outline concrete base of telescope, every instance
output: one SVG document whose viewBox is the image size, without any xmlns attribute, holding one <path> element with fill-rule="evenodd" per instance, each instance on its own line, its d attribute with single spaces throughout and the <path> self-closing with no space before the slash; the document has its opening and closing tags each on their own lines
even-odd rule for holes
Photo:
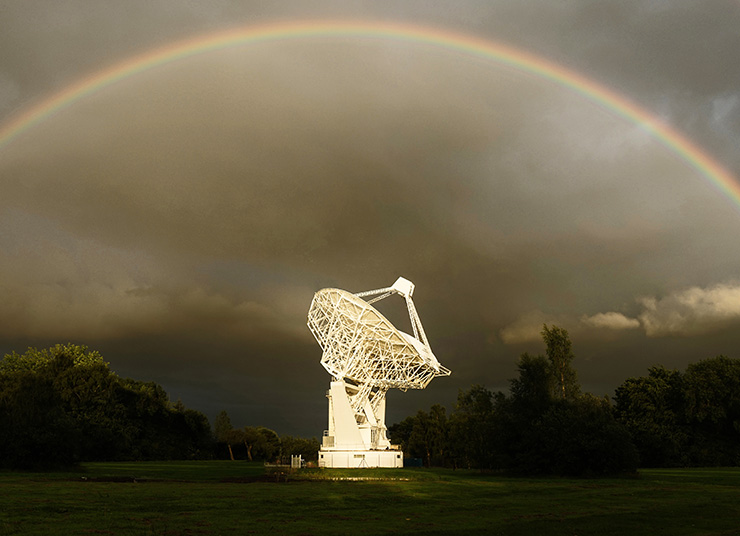
<svg viewBox="0 0 740 536">
<path fill-rule="evenodd" d="M 322 450 L 319 451 L 318 461 L 319 467 L 330 468 L 399 468 L 403 467 L 403 453 L 399 450 Z"/>
</svg>

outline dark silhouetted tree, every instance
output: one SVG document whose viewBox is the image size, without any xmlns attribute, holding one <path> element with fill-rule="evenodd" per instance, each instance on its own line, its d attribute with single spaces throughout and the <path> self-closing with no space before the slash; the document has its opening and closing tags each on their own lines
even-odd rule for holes
<svg viewBox="0 0 740 536">
<path fill-rule="evenodd" d="M 262 426 L 253 427 L 248 426 L 241 430 L 244 445 L 246 449 L 246 456 L 249 461 L 258 460 L 273 460 L 280 452 L 280 439 L 277 433 L 272 430 Z"/>
<path fill-rule="evenodd" d="M 567 332 L 561 328 L 545 326 L 542 333 L 547 349 L 547 358 L 523 353 L 518 362 L 518 377 L 510 381 L 511 395 L 507 397 L 501 393 L 494 394 L 479 386 L 474 386 L 470 392 L 460 394 L 457 407 L 451 418 L 453 433 L 463 449 L 462 459 L 469 465 L 483 469 L 499 469 L 515 474 L 600 475 L 634 471 L 637 466 L 637 455 L 629 433 L 623 425 L 615 420 L 609 401 L 589 394 L 581 395 L 576 373 L 571 364 L 574 357 Z"/>
<path fill-rule="evenodd" d="M 495 467 L 495 453 L 492 448 L 494 433 L 493 421 L 494 415 L 494 393 L 479 385 L 474 385 L 468 390 L 459 392 L 456 407 L 450 419 L 450 432 L 454 438 L 453 451 L 456 464 L 465 467 L 484 469 L 491 469 Z"/>
<path fill-rule="evenodd" d="M 716 466 L 721 465 L 740 465 L 740 359 L 730 359 L 724 355 L 690 364 L 683 377 L 683 382 L 685 401 L 686 420 L 691 432 L 689 439 L 689 455 L 692 464 Z"/>
<path fill-rule="evenodd" d="M 640 453 L 642 464 L 646 466 L 695 466 L 740 465 L 740 360 L 720 356 L 690 364 L 684 374 L 661 367 L 651 367 L 647 377 L 629 378 L 617 389 L 615 395 L 617 415 L 630 431 Z"/>
<path fill-rule="evenodd" d="M 625 426 L 616 420 L 608 398 L 601 398 L 587 393 L 574 400 L 555 400 L 548 412 L 543 417 L 539 427 L 542 441 L 541 448 L 546 449 L 542 455 L 549 461 L 546 473 L 573 476 L 602 476 L 623 473 L 630 473 L 637 470 L 639 459 L 638 453 Z"/>
<path fill-rule="evenodd" d="M 416 419 L 416 415 L 410 416 L 397 423 L 392 424 L 388 429 L 388 436 L 391 443 L 400 447 L 404 453 L 410 456 L 409 451 L 409 441 Z"/>
<path fill-rule="evenodd" d="M 230 458 L 233 462 L 234 458 L 232 445 L 234 444 L 234 436 L 230 433 L 234 430 L 230 418 L 225 410 L 222 410 L 216 417 L 214 423 L 214 433 L 217 443 L 224 445 L 228 448 Z M 237 438 L 236 443 L 240 443 L 242 442 L 241 438 Z"/>
<path fill-rule="evenodd" d="M 210 427 L 202 414 L 170 403 L 165 391 L 157 384 L 120 378 L 111 371 L 98 352 L 90 351 L 87 347 L 73 344 L 59 344 L 44 350 L 30 348 L 22 355 L 14 353 L 5 356 L 0 362 L 0 418 L 3 439 L 0 443 L 0 464 L 9 467 L 23 467 L 72 464 L 79 461 L 102 460 L 190 458 L 209 456 L 212 451 Z"/>
<path fill-rule="evenodd" d="M 62 409 L 60 396 L 53 386 L 53 380 L 49 375 L 39 374 L 29 370 L 18 370 L 0 374 L 0 467 L 16 469 L 37 470 L 71 466 L 80 461 L 79 451 L 80 435 L 74 426 L 74 420 Z"/>
<path fill-rule="evenodd" d="M 299 455 L 306 461 L 317 461 L 320 447 L 318 440 L 314 437 L 309 439 L 291 436 L 282 436 L 280 439 L 280 457 L 283 463 L 290 463 L 290 456 Z"/>
<path fill-rule="evenodd" d="M 510 379 L 510 388 L 511 396 L 516 412 L 527 418 L 543 414 L 549 407 L 553 398 L 555 379 L 552 373 L 552 369 L 547 359 L 542 356 L 533 356 L 525 353 L 520 356 L 517 366 L 519 374 L 518 378 Z"/>
<path fill-rule="evenodd" d="M 408 452 L 411 457 L 417 457 L 422 459 L 425 466 L 441 466 L 445 464 L 448 447 L 448 425 L 445 408 L 435 403 L 428 413 L 420 410 L 414 418 L 412 428 L 408 438 Z"/>
<path fill-rule="evenodd" d="M 666 369 L 660 366 L 650 367 L 648 377 L 630 378 L 615 390 L 616 416 L 629 430 L 640 457 L 640 465 L 646 467 L 676 466 L 685 465 L 688 461 L 686 449 L 688 438 L 685 420 L 685 405 L 683 389 L 683 377 L 679 371 Z"/>
</svg>

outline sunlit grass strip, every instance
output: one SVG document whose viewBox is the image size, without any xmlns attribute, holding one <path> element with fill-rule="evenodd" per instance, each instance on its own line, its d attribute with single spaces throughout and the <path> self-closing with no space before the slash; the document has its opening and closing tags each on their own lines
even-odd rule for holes
<svg viewBox="0 0 740 536">
<path fill-rule="evenodd" d="M 381 480 L 350 481 L 322 479 L 281 481 L 221 482 L 227 472 L 234 476 L 265 469 L 258 464 L 216 461 L 159 463 L 85 464 L 83 475 L 113 476 L 136 474 L 148 477 L 171 475 L 179 480 L 134 482 L 84 482 L 78 479 L 59 479 L 57 474 L 0 473 L 0 532 L 3 536 L 104 533 L 117 535 L 160 534 L 180 535 L 191 534 L 323 534 L 505 534 L 509 536 L 595 534 L 608 536 L 737 534 L 740 513 L 740 468 L 645 470 L 635 479 L 506 478 L 474 472 L 430 469 L 298 471 L 307 474 L 365 477 L 375 475 Z M 382 479 L 393 474 L 410 481 Z"/>
</svg>

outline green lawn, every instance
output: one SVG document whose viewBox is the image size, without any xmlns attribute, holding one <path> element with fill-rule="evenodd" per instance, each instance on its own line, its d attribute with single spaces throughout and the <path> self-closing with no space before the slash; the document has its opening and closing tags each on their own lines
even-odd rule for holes
<svg viewBox="0 0 740 536">
<path fill-rule="evenodd" d="M 515 479 L 464 471 L 409 469 L 387 470 L 307 470 L 286 476 L 266 475 L 262 465 L 243 462 L 215 461 L 207 462 L 123 463 L 87 463 L 79 473 L 0 473 L 0 535 L 104 534 L 127 535 L 314 534 L 318 535 L 371 534 L 399 534 L 604 535 L 740 535 L 740 468 L 643 470 L 638 478 L 591 480 L 541 478 Z M 365 481 L 341 480 L 367 476 Z"/>
</svg>

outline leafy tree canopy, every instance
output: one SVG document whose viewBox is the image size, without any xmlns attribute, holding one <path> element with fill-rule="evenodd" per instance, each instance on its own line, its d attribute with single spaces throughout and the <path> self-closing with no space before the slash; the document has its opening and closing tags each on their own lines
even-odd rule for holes
<svg viewBox="0 0 740 536">
<path fill-rule="evenodd" d="M 627 426 L 640 453 L 641 464 L 645 466 L 686 466 L 740 465 L 740 360 L 720 356 L 690 364 L 684 373 L 658 366 L 650 368 L 647 376 L 627 379 L 615 392 L 616 413 L 620 422 Z"/>
<path fill-rule="evenodd" d="M 39 468 L 72 465 L 80 461 L 104 460 L 192 458 L 210 456 L 212 439 L 209 425 L 205 416 L 178 403 L 172 404 L 163 388 L 154 382 L 143 382 L 116 376 L 98 352 L 81 345 L 58 344 L 45 350 L 30 348 L 24 354 L 10 353 L 0 361 L 0 430 L 0 466 L 15 468 Z"/>
<path fill-rule="evenodd" d="M 549 327 L 543 324 L 543 329 L 541 333 L 546 346 L 546 354 L 550 363 L 551 373 L 554 379 L 554 391 L 556 396 L 563 399 L 576 399 L 580 394 L 580 387 L 578 382 L 576 370 L 572 367 L 572 363 L 574 356 L 571 346 L 571 342 L 567 331 L 556 326 Z"/>
<path fill-rule="evenodd" d="M 69 343 L 65 344 L 57 344 L 50 348 L 41 350 L 31 347 L 23 354 L 12 353 L 6 354 L 0 362 L 0 373 L 10 373 L 24 371 L 36 372 L 62 359 L 72 366 L 77 367 L 85 367 L 102 366 L 107 368 L 109 364 L 105 362 L 99 352 L 89 350 L 87 346 Z"/>
</svg>

